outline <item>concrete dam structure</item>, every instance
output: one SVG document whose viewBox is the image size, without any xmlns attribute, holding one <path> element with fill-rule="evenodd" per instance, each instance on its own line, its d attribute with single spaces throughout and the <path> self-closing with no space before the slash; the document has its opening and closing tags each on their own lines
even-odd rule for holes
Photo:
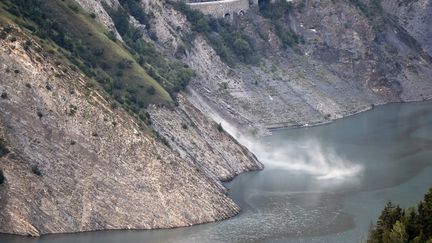
<svg viewBox="0 0 432 243">
<path fill-rule="evenodd" d="M 210 15 L 216 18 L 231 18 L 235 14 L 241 15 L 251 8 L 249 7 L 254 4 L 258 5 L 258 0 L 222 0 L 220 1 L 199 2 L 191 3 L 186 3 L 193 9 L 198 10 L 207 15 Z"/>
<path fill-rule="evenodd" d="M 261 2 L 265 2 L 274 3 L 276 0 L 218 0 L 214 1 L 190 2 L 186 3 L 193 9 L 198 10 L 207 15 L 210 15 L 216 18 L 223 18 L 232 19 L 234 15 L 242 15 L 252 7 L 258 8 Z M 287 0 L 288 2 L 292 2 L 294 0 Z"/>
</svg>

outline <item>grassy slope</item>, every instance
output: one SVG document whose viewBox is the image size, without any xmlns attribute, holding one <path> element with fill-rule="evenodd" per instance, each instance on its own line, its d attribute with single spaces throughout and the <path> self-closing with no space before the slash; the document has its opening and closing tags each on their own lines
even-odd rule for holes
<svg viewBox="0 0 432 243">
<path fill-rule="evenodd" d="M 145 105 L 152 103 L 161 104 L 167 104 L 172 101 L 167 91 L 151 77 L 146 72 L 139 64 L 135 62 L 134 58 L 120 41 L 115 42 L 109 39 L 106 34 L 107 31 L 94 20 L 72 0 L 66 0 L 62 1 L 54 0 L 46 0 L 45 5 L 47 13 L 54 19 L 75 39 L 80 40 L 83 44 L 91 50 L 103 49 L 103 55 L 93 59 L 93 63 L 100 72 L 104 72 L 111 77 L 115 77 L 119 70 L 118 63 L 123 60 L 130 60 L 132 63 L 130 68 L 120 70 L 124 73 L 117 78 L 124 88 L 113 92 L 118 96 L 123 96 L 128 92 L 125 90 L 133 90 L 133 95 Z M 13 16 L 2 10 L 0 16 L 3 20 L 8 22 L 12 21 L 19 24 L 19 25 L 27 21 L 19 17 Z M 104 71 L 98 68 L 103 62 L 109 65 L 111 68 Z M 151 86 L 155 87 L 156 92 L 153 96 L 145 91 Z M 78 11 L 74 10 L 69 6 L 74 6 Z M 0 7 L 6 6 L 1 3 Z"/>
<path fill-rule="evenodd" d="M 126 59 L 132 61 L 132 68 L 124 70 L 121 79 L 125 85 L 137 90 L 137 96 L 144 99 L 144 103 L 166 103 L 171 101 L 169 94 L 152 78 L 148 75 L 142 67 L 134 61 L 134 57 L 128 52 L 120 42 L 113 42 L 106 36 L 105 32 L 106 30 L 90 17 L 84 10 L 80 9 L 78 13 L 76 13 L 66 6 L 69 4 L 77 4 L 73 1 L 69 0 L 64 1 L 52 0 L 47 0 L 53 8 L 56 18 L 63 24 L 67 25 L 69 30 L 76 36 L 81 39 L 86 41 L 88 45 L 97 48 L 104 48 L 104 56 L 95 60 L 102 61 L 109 60 L 114 67 L 123 59 Z M 145 90 L 152 85 L 156 90 L 156 95 L 148 95 Z M 114 75 L 114 68 L 109 74 L 112 76 Z"/>
</svg>

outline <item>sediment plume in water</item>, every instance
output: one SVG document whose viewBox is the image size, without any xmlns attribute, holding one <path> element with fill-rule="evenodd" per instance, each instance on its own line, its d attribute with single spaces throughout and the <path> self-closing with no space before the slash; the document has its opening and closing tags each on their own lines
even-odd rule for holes
<svg viewBox="0 0 432 243">
<path fill-rule="evenodd" d="M 340 179 L 351 178 L 355 176 L 360 175 L 363 170 L 363 166 L 353 162 L 346 158 L 343 158 L 330 148 L 323 148 L 322 144 L 317 141 L 312 140 L 310 141 L 300 141 L 296 144 L 292 143 L 282 147 L 274 147 L 266 148 L 259 144 L 253 146 L 252 150 L 261 161 L 268 167 L 276 167 L 280 169 L 299 172 L 315 176 L 318 179 L 324 180 L 327 179 Z"/>
<path fill-rule="evenodd" d="M 317 179 L 324 180 L 341 179 L 350 178 L 361 175 L 364 166 L 355 163 L 347 158 L 343 158 L 335 151 L 328 147 L 324 147 L 320 142 L 316 140 L 298 141 L 297 144 L 293 143 L 275 147 L 264 144 L 261 140 L 252 135 L 245 135 L 245 133 L 224 119 L 201 99 L 198 94 L 192 92 L 192 96 L 197 99 L 212 119 L 221 124 L 224 130 L 230 134 L 257 156 L 258 159 L 268 168 L 275 168 L 302 173 L 315 176 Z"/>
<path fill-rule="evenodd" d="M 363 170 L 363 166 L 340 156 L 338 153 L 331 148 L 323 146 L 319 141 L 313 140 L 299 141 L 295 143 L 285 144 L 276 147 L 264 144 L 262 141 L 252 136 L 247 136 L 230 124 L 218 116 L 214 118 L 221 123 L 224 129 L 239 141 L 243 145 L 256 155 L 259 160 L 268 168 L 274 167 L 285 170 L 294 171 L 307 174 L 312 175 L 321 180 L 352 178 L 361 174 Z"/>
</svg>

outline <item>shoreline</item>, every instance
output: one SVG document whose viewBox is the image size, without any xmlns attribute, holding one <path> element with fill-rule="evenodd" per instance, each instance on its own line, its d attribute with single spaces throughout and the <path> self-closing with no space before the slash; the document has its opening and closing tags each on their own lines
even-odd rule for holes
<svg viewBox="0 0 432 243">
<path fill-rule="evenodd" d="M 265 129 L 269 130 L 270 132 L 275 131 L 289 129 L 295 129 L 312 127 L 324 125 L 329 124 L 336 121 L 347 118 L 357 115 L 361 114 L 361 113 L 373 110 L 378 107 L 382 107 L 387 105 L 398 104 L 406 104 L 415 103 L 428 102 L 432 102 L 432 99 L 425 99 L 421 100 L 414 100 L 395 102 L 391 102 L 379 104 L 373 104 L 369 105 L 366 109 L 361 109 L 352 113 L 347 114 L 339 118 L 327 120 L 325 121 L 313 123 L 300 124 L 296 125 L 275 125 L 265 126 Z"/>
<path fill-rule="evenodd" d="M 223 219 L 206 222 L 199 223 L 187 226 L 172 227 L 166 228 L 159 228 L 145 229 L 135 228 L 133 229 L 129 228 L 107 229 L 101 229 L 85 231 L 66 232 L 54 233 L 43 234 L 35 236 L 29 235 L 25 235 L 5 233 L 0 233 L 0 240 L 2 237 L 21 238 L 29 238 L 38 239 L 42 237 L 52 237 L 64 235 L 82 234 L 98 232 L 105 232 L 120 231 L 124 232 L 131 231 L 151 231 L 168 230 L 172 230 L 182 228 L 186 228 L 199 225 L 214 223 L 229 219 L 238 216 L 242 209 L 240 207 L 240 211 L 236 214 L 232 216 Z M 373 104 L 366 108 L 336 119 L 312 124 L 308 124 L 308 126 L 301 125 L 293 126 L 282 126 L 270 128 L 266 127 L 270 132 L 275 131 L 287 129 L 296 129 L 312 127 L 328 124 L 338 120 L 351 117 L 367 111 L 371 111 L 378 106 L 382 106 L 396 104 L 405 104 L 425 102 L 431 102 L 432 100 L 428 99 L 429 100 L 417 100 L 397 102 L 392 102 L 374 105 Z M 226 181 L 222 181 L 223 184 L 228 183 L 235 179 L 238 175 L 249 173 L 259 172 L 265 169 L 265 166 L 264 168 L 249 171 L 245 171 L 241 173 L 237 174 L 231 179 Z M 245 146 L 241 142 L 235 139 L 240 145 Z M 250 152 L 255 156 L 252 151 Z"/>
</svg>

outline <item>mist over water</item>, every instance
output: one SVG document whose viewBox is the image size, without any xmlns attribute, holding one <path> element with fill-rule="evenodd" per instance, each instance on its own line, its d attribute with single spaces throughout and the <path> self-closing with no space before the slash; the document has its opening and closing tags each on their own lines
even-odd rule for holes
<svg viewBox="0 0 432 243">
<path fill-rule="evenodd" d="M 355 176 L 360 176 L 364 166 L 355 163 L 347 158 L 344 158 L 333 149 L 325 146 L 316 140 L 308 140 L 288 143 L 283 148 L 279 147 L 273 147 L 260 144 L 259 142 L 250 148 L 251 150 L 265 165 L 268 169 L 275 167 L 279 169 L 290 171 L 295 171 L 314 176 L 318 179 L 323 180 L 339 179 L 340 180 L 347 178 L 347 177 L 351 179 Z"/>
<path fill-rule="evenodd" d="M 307 238 L 306 242 L 352 242 L 352 238 L 365 239 L 370 222 L 376 218 L 386 201 L 391 200 L 402 204 L 415 199 L 419 200 L 431 182 L 427 171 L 432 171 L 430 167 L 424 168 L 425 164 L 417 163 L 432 155 L 432 140 L 426 140 L 432 138 L 432 102 L 414 104 L 390 105 L 330 124 L 314 127 L 277 130 L 271 135 L 258 138 L 251 136 L 225 121 L 215 113 L 213 118 L 221 123 L 224 129 L 255 154 L 265 166 L 265 170 L 253 175 L 242 175 L 232 183 L 231 194 L 245 211 L 243 220 L 252 218 L 259 222 L 254 230 L 266 235 L 266 230 L 262 229 L 262 224 L 270 224 L 276 227 L 270 229 L 275 240 L 280 234 L 284 235 L 282 242 L 286 242 L 288 237 L 302 236 Z M 417 174 L 421 184 L 409 189 L 404 188 L 413 185 L 394 187 L 406 183 Z M 330 239 L 325 235 L 345 231 L 350 232 Z M 257 219 L 249 210 L 259 212 Z M 289 242 L 299 242 L 299 238 L 292 238 Z M 241 217 L 235 222 L 242 221 Z M 364 204 L 357 205 L 357 201 Z"/>
<path fill-rule="evenodd" d="M 253 136 L 247 135 L 213 112 L 211 116 L 216 121 L 221 124 L 225 131 L 226 131 L 238 140 L 243 145 L 247 147 L 250 151 L 256 155 L 260 162 L 264 164 L 266 168 L 276 168 L 289 171 L 295 171 L 314 176 L 318 179 L 324 180 L 352 178 L 356 176 L 361 176 L 363 169 L 363 165 L 354 162 L 347 158 L 340 155 L 331 147 L 324 145 L 319 140 L 311 138 L 299 141 L 295 141 L 287 140 L 282 142 L 281 146 L 276 146 L 265 142 Z"/>
</svg>

